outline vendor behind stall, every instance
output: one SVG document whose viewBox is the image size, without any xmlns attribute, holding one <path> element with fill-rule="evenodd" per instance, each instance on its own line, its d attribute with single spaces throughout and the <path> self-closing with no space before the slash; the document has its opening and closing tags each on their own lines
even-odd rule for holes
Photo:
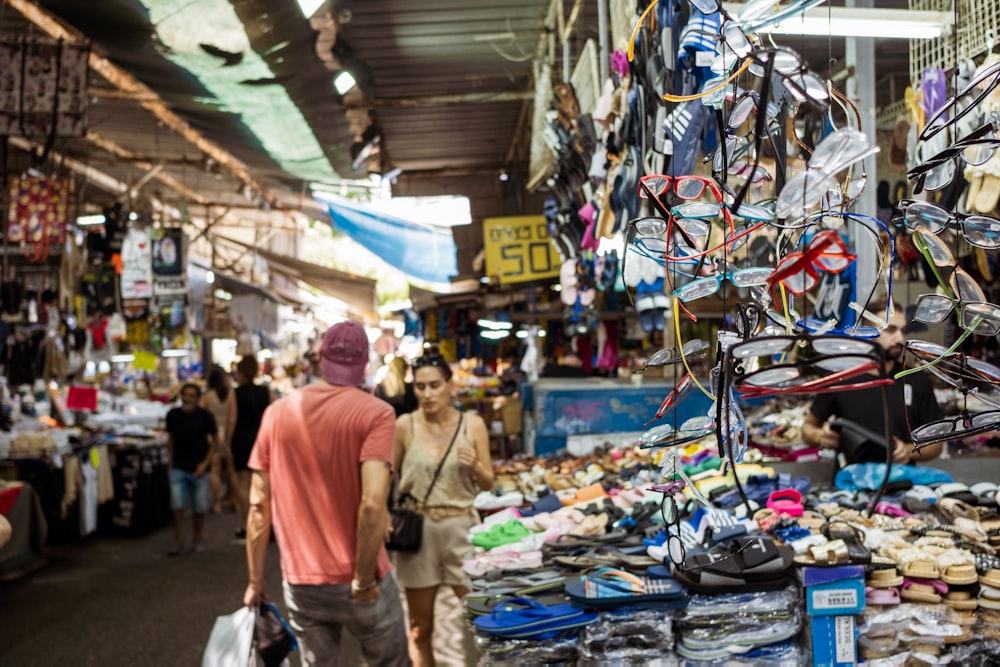
<svg viewBox="0 0 1000 667">
<path fill-rule="evenodd" d="M 858 440 L 857 434 L 839 432 L 832 427 L 836 418 L 853 422 L 874 434 L 883 434 L 885 429 L 881 386 L 864 389 L 816 395 L 802 428 L 803 438 L 807 443 L 835 450 L 844 455 L 845 464 L 873 461 L 885 461 L 885 449 L 871 446 L 850 446 L 849 441 Z M 892 437 L 892 456 L 895 463 L 912 463 L 937 458 L 942 451 L 943 443 L 933 443 L 914 452 L 910 436 L 911 429 L 941 418 L 942 413 L 927 374 L 923 372 L 905 376 L 886 388 Z M 906 341 L 904 309 L 894 303 L 891 318 L 877 340 L 885 353 L 888 376 L 892 376 L 902 368 L 903 345 Z M 885 312 L 886 302 L 872 304 L 866 309 L 872 313 Z"/>
</svg>

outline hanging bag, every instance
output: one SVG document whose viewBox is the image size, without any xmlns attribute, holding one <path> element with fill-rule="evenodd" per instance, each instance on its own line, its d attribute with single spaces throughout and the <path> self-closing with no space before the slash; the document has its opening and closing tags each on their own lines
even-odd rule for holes
<svg viewBox="0 0 1000 667">
<path fill-rule="evenodd" d="M 386 543 L 387 549 L 403 552 L 416 552 L 420 550 L 422 543 L 423 521 L 423 508 L 428 500 L 445 462 L 456 440 L 463 421 L 461 414 L 459 421 L 448 448 L 439 463 L 423 500 L 419 502 L 409 494 L 402 494 L 396 506 L 389 510 L 392 529 L 391 535 Z"/>
</svg>

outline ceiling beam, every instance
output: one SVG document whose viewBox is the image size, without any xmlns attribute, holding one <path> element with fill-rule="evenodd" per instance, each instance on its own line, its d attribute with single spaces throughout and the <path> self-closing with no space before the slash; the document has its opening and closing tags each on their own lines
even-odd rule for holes
<svg viewBox="0 0 1000 667">
<path fill-rule="evenodd" d="M 443 106 L 459 104 L 475 104 L 512 102 L 530 100 L 535 93 L 531 90 L 510 90 L 504 91 L 446 94 L 409 97 L 382 98 L 344 105 L 347 108 L 402 108 Z"/>
<path fill-rule="evenodd" d="M 123 93 L 141 97 L 139 104 L 150 112 L 166 126 L 213 159 L 244 183 L 252 188 L 275 208 L 281 207 L 278 200 L 256 179 L 252 176 L 247 165 L 227 151 L 205 137 L 170 109 L 158 94 L 126 71 L 100 55 L 92 47 L 89 58 L 89 66 Z M 67 28 L 52 15 L 30 0 L 6 0 L 4 1 L 52 38 L 65 40 L 86 41 L 86 36 Z"/>
</svg>

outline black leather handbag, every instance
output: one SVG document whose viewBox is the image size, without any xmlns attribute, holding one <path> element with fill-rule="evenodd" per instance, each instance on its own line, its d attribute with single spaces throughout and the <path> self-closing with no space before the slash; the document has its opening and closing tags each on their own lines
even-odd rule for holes
<svg viewBox="0 0 1000 667">
<path fill-rule="evenodd" d="M 391 535 L 386 543 L 386 549 L 403 552 L 417 552 L 421 549 L 424 517 L 422 511 L 432 491 L 444 464 L 456 440 L 462 424 L 465 417 L 461 416 L 448 448 L 439 463 L 422 502 L 418 502 L 408 494 L 401 496 L 395 507 L 389 510 L 392 529 Z"/>
</svg>

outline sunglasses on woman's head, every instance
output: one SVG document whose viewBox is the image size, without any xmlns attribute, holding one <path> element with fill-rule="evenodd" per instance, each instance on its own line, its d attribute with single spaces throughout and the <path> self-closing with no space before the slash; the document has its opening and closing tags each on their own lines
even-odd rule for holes
<svg viewBox="0 0 1000 667">
<path fill-rule="evenodd" d="M 423 355 L 413 360 L 412 365 L 413 369 L 430 366 L 440 367 L 444 367 L 449 365 L 446 359 L 442 356 L 438 354 L 430 354 L 426 355 Z"/>
</svg>

